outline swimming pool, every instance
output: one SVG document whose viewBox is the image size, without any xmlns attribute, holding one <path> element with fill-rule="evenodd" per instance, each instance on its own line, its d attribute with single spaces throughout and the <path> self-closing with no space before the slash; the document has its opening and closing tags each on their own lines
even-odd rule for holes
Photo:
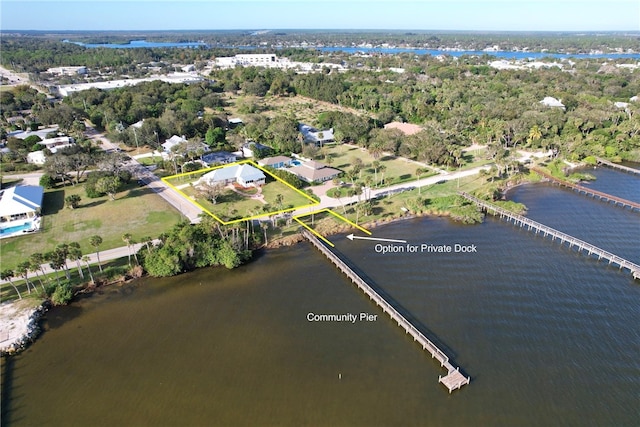
<svg viewBox="0 0 640 427">
<path fill-rule="evenodd" d="M 10 235 L 20 233 L 25 230 L 29 230 L 33 228 L 33 222 L 29 221 L 22 224 L 18 225 L 11 226 L 4 228 L 0 226 L 0 237 L 9 237 Z"/>
<path fill-rule="evenodd" d="M 299 166 L 303 164 L 298 160 L 292 160 L 291 163 L 292 166 Z"/>
</svg>

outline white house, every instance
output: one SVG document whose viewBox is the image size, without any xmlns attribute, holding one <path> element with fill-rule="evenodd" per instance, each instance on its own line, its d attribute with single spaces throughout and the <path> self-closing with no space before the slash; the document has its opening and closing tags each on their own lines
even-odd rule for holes
<svg viewBox="0 0 640 427">
<path fill-rule="evenodd" d="M 164 152 L 169 153 L 171 152 L 171 148 L 183 142 L 187 141 L 185 137 L 181 136 L 173 135 L 171 138 L 167 139 L 165 143 L 161 144 L 162 147 Z"/>
<path fill-rule="evenodd" d="M 8 188 L 4 190 L 0 190 L 0 226 L 4 229 L 15 224 L 18 224 L 28 219 L 33 219 L 39 215 L 41 210 L 44 192 L 44 188 L 40 186 L 18 186 Z"/>
<path fill-rule="evenodd" d="M 547 96 L 541 101 L 539 102 L 542 104 L 549 107 L 553 107 L 565 109 L 565 105 L 559 100 L 553 97 Z"/>
<path fill-rule="evenodd" d="M 299 124 L 299 130 L 302 134 L 306 143 L 313 143 L 319 146 L 335 141 L 334 132 L 333 128 L 326 130 L 320 131 L 308 125 L 303 124 Z"/>
<path fill-rule="evenodd" d="M 252 166 L 245 164 L 219 168 L 207 173 L 200 178 L 196 184 L 206 183 L 210 185 L 221 184 L 225 185 L 233 183 L 237 183 L 245 187 L 255 187 L 266 184 L 266 175 L 260 170 Z"/>
<path fill-rule="evenodd" d="M 31 152 L 27 154 L 27 163 L 38 165 L 42 165 L 46 162 L 46 157 L 43 150 L 39 150 L 37 151 Z"/>
<path fill-rule="evenodd" d="M 61 137 L 49 138 L 43 140 L 37 143 L 43 146 L 47 149 L 53 153 L 54 153 L 59 149 L 69 147 L 75 144 L 74 138 L 66 136 L 59 136 Z"/>
</svg>

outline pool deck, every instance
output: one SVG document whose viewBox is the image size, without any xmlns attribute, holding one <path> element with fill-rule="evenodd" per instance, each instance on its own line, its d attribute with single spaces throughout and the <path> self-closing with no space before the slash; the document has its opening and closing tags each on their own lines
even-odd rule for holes
<svg viewBox="0 0 640 427">
<path fill-rule="evenodd" d="M 15 221 L 10 222 L 3 225 L 0 229 L 0 239 L 13 237 L 20 236 L 34 232 L 39 231 L 41 224 L 41 220 L 40 216 L 35 218 L 31 218 Z M 23 227 L 14 231 L 7 232 L 3 231 L 15 227 Z M 30 224 L 29 228 L 24 226 Z"/>
</svg>

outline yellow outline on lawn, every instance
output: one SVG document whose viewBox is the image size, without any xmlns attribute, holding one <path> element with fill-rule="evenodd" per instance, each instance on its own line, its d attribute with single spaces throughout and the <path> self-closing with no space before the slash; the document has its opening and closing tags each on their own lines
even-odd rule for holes
<svg viewBox="0 0 640 427">
<path fill-rule="evenodd" d="M 320 210 L 308 213 L 297 215 L 292 218 L 295 220 L 308 230 L 326 243 L 332 247 L 336 247 L 333 243 L 301 221 L 299 218 L 324 212 L 327 212 L 342 220 L 348 224 L 360 230 L 369 235 L 373 234 L 366 229 L 353 222 L 341 215 L 327 208 L 325 208 Z"/>
<path fill-rule="evenodd" d="M 257 164 L 249 159 L 195 171 L 183 173 L 161 178 L 162 181 L 188 201 L 224 225 L 228 225 L 236 223 L 270 216 L 316 206 L 321 203 L 314 199 L 307 194 L 288 183 Z M 274 179 L 292 189 L 312 202 L 311 204 L 284 209 L 229 221 L 225 221 L 220 218 L 201 205 L 196 201 L 169 182 L 169 179 L 177 178 L 189 175 L 202 174 L 214 170 L 241 164 L 248 164 L 260 170 Z"/>
</svg>

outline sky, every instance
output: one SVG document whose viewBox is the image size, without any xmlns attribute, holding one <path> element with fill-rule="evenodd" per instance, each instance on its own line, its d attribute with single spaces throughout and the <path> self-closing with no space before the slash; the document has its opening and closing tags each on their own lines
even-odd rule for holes
<svg viewBox="0 0 640 427">
<path fill-rule="evenodd" d="M 166 0 L 92 0 L 78 1 L 56 0 L 0 0 L 0 30 L 161 30 L 300 29 L 370 29 L 492 31 L 640 31 L 640 0 L 373 0 Z"/>
</svg>

